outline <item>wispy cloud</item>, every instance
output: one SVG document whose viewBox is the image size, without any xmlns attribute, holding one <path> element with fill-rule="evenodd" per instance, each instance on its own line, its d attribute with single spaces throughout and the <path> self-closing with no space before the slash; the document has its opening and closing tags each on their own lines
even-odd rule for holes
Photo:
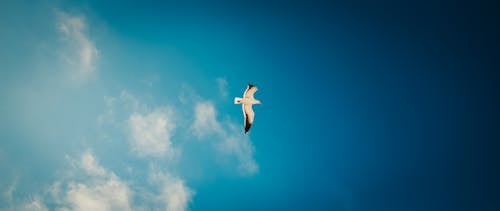
<svg viewBox="0 0 500 211">
<path fill-rule="evenodd" d="M 90 175 L 95 176 L 103 176 L 106 174 L 106 170 L 98 164 L 96 158 L 89 152 L 85 152 L 81 157 L 80 165 L 83 170 Z"/>
<path fill-rule="evenodd" d="M 101 165 L 97 156 L 90 150 L 85 151 L 75 158 L 68 158 L 69 168 L 63 170 L 55 182 L 43 192 L 19 205 L 11 206 L 23 210 L 47 210 L 47 204 L 51 209 L 62 210 L 169 210 L 175 211 L 188 209 L 196 192 L 188 186 L 176 166 L 169 158 L 181 158 L 180 153 L 183 148 L 190 145 L 178 145 L 174 138 L 174 133 L 180 137 L 189 138 L 206 139 L 208 144 L 214 147 L 206 152 L 211 153 L 214 158 L 222 156 L 230 161 L 232 169 L 235 162 L 238 170 L 243 175 L 252 175 L 258 172 L 258 165 L 254 158 L 254 148 L 249 137 L 243 134 L 240 124 L 232 122 L 227 115 L 224 121 L 219 120 L 217 109 L 212 101 L 204 100 L 196 95 L 186 95 L 184 106 L 176 107 L 169 105 L 157 105 L 145 103 L 140 96 L 136 96 L 127 91 L 122 91 L 117 97 L 105 97 L 106 111 L 98 118 L 99 126 L 105 130 L 119 129 L 110 134 L 121 140 L 128 147 L 123 149 L 130 150 L 134 156 L 126 158 L 135 161 L 145 162 L 151 166 L 159 165 L 163 168 L 151 167 L 148 174 L 138 173 L 125 167 L 122 171 Z M 11 197 L 15 189 L 15 183 L 11 191 L 3 193 Z M 186 125 L 179 124 L 178 119 L 188 119 Z M 130 177 L 118 174 L 127 171 Z M 147 174 L 148 181 L 141 180 Z M 197 96 L 192 99 L 188 96 Z M 142 170 L 140 166 L 134 166 Z"/>
<path fill-rule="evenodd" d="M 145 160 L 151 166 L 155 166 L 155 163 L 169 164 L 172 158 L 178 158 L 181 150 L 180 146 L 174 146 L 172 137 L 178 126 L 176 122 L 178 119 L 174 113 L 177 110 L 173 107 L 164 105 L 158 106 L 149 105 L 141 101 L 139 97 L 135 96 L 127 91 L 122 91 L 119 97 L 106 97 L 105 102 L 109 110 L 97 120 L 104 126 L 107 124 L 122 126 L 123 132 L 129 140 L 130 150 L 137 156 L 136 158 Z M 138 209 L 151 210 L 170 210 L 175 211 L 186 210 L 195 192 L 189 188 L 181 177 L 171 175 L 172 168 L 163 169 L 151 167 L 148 180 L 152 187 L 144 187 L 145 184 L 140 185 L 143 187 L 131 187 L 136 190 L 136 197 L 142 200 L 136 204 Z"/>
<path fill-rule="evenodd" d="M 124 89 L 118 97 L 105 97 L 104 100 L 106 104 L 107 110 L 104 114 L 100 115 L 97 119 L 98 124 L 102 127 L 108 130 L 111 128 L 118 128 L 120 133 L 126 134 L 131 151 L 140 157 L 166 158 L 171 159 L 180 153 L 179 149 L 175 148 L 172 139 L 174 132 L 177 127 L 174 107 L 165 105 L 155 106 L 148 105 L 142 102 L 134 95 Z"/>
<path fill-rule="evenodd" d="M 209 101 L 200 101 L 195 104 L 195 119 L 192 126 L 198 138 L 203 138 L 211 134 L 217 135 L 218 142 L 215 142 L 216 148 L 218 152 L 235 157 L 238 161 L 238 168 L 241 173 L 249 175 L 255 174 L 258 170 L 258 165 L 253 157 L 254 152 L 254 148 L 248 136 L 244 135 L 240 126 L 230 121 L 221 122 L 217 120 L 216 109 L 213 103 Z"/>
<path fill-rule="evenodd" d="M 227 122 L 226 124 L 227 130 L 222 136 L 222 141 L 217 144 L 217 147 L 219 151 L 228 155 L 235 156 L 238 161 L 238 168 L 239 172 L 249 175 L 255 174 L 259 170 L 258 165 L 255 160 L 253 156 L 255 151 L 254 147 L 251 141 L 247 135 L 243 134 L 242 129 L 233 123 Z"/>
<path fill-rule="evenodd" d="M 77 161 L 72 158 L 67 158 L 70 161 L 71 167 L 63 172 L 62 176 L 45 191 L 43 196 L 49 203 L 54 205 L 59 210 L 96 210 L 100 211 L 117 210 L 132 210 L 131 202 L 133 194 L 128 185 L 113 172 L 106 169 L 98 163 L 97 159 L 93 153 L 89 151 L 85 151 Z M 44 203 L 41 199 L 37 199 L 34 204 L 31 204 L 32 207 L 45 207 Z"/>
<path fill-rule="evenodd" d="M 177 158 L 182 149 L 174 144 L 178 141 L 172 140 L 174 132 L 178 134 L 179 137 L 194 136 L 199 140 L 211 140 L 215 151 L 215 157 L 225 156 L 230 159 L 234 158 L 238 164 L 237 168 L 239 172 L 245 175 L 252 175 L 259 171 L 258 165 L 254 158 L 255 149 L 249 137 L 242 132 L 242 124 L 231 121 L 226 115 L 226 120 L 222 121 L 218 120 L 218 112 L 213 102 L 208 100 L 204 100 L 195 93 L 194 90 L 188 89 L 188 95 L 181 91 L 182 103 L 186 105 L 193 105 L 193 107 L 184 106 L 176 108 L 169 106 L 157 106 L 152 109 L 148 106 L 140 102 L 138 98 L 126 91 L 123 91 L 118 98 L 108 97 L 105 99 L 109 107 L 108 113 L 101 117 L 101 121 L 110 122 L 117 122 L 126 121 L 127 125 L 125 126 L 132 151 L 141 157 L 164 158 Z M 192 121 L 186 129 L 182 124 L 177 124 L 177 121 L 183 119 L 190 119 L 192 114 Z M 117 113 L 130 113 L 125 117 Z"/>
<path fill-rule="evenodd" d="M 6 204 L 2 204 L 0 205 L 0 209 L 14 210 L 35 211 L 48 211 L 48 209 L 44 203 L 39 195 L 30 196 L 28 199 L 21 201 L 20 202 L 18 197 L 14 198 L 18 183 L 18 179 L 16 178 L 8 187 L 6 191 L 3 193 L 5 198 L 6 198 Z"/>
<path fill-rule="evenodd" d="M 119 96 L 116 97 L 112 96 L 104 96 L 104 101 L 106 108 L 106 112 L 98 116 L 97 123 L 101 126 L 128 127 L 127 125 L 122 125 L 123 123 L 127 123 L 128 117 L 132 114 L 138 112 L 148 112 L 147 104 L 141 103 L 137 97 L 125 90 L 122 90 Z"/>
<path fill-rule="evenodd" d="M 28 211 L 47 211 L 49 210 L 45 204 L 44 204 L 40 198 L 40 197 L 37 196 L 22 205 L 19 209 L 21 210 Z"/>
<path fill-rule="evenodd" d="M 200 102 L 195 104 L 195 110 L 194 108 L 195 115 L 195 119 L 193 124 L 191 128 L 196 136 L 201 137 L 215 133 L 221 133 L 221 127 L 219 123 L 216 119 L 217 112 L 215 108 L 212 103 L 208 101 Z"/>
<path fill-rule="evenodd" d="M 12 207 L 13 205 L 13 195 L 16 190 L 18 181 L 17 177 L 7 188 L 3 193 L 4 198 L 5 196 L 6 201 L 8 204 L 8 206 Z"/>
<path fill-rule="evenodd" d="M 61 57 L 73 80 L 84 80 L 91 76 L 96 71 L 96 64 L 99 52 L 96 46 L 89 38 L 87 31 L 88 24 L 83 16 L 77 16 L 61 11 L 57 11 L 57 29 L 64 44 L 61 50 Z"/>
<path fill-rule="evenodd" d="M 180 92 L 178 98 L 179 101 L 183 104 L 189 104 L 193 102 L 202 100 L 202 98 L 198 95 L 196 91 L 193 87 L 186 83 L 184 83 L 181 85 Z"/>
<path fill-rule="evenodd" d="M 163 172 L 153 167 L 150 172 L 149 178 L 151 182 L 160 186 L 161 187 L 160 194 L 157 199 L 162 203 L 167 211 L 179 211 L 186 210 L 194 195 L 194 191 L 187 187 L 182 179 L 173 176 Z"/>
<path fill-rule="evenodd" d="M 145 114 L 135 113 L 131 114 L 128 121 L 130 132 L 130 143 L 132 150 L 140 156 L 154 156 L 158 157 L 165 156 L 172 158 L 175 152 L 172 146 L 171 136 L 176 126 L 173 120 L 173 111 L 170 109 L 165 107 L 161 107 Z"/>
<path fill-rule="evenodd" d="M 217 78 L 216 81 L 220 95 L 225 98 L 226 97 L 228 96 L 227 86 L 228 84 L 227 80 L 224 78 Z"/>
<path fill-rule="evenodd" d="M 148 182 L 152 185 L 150 186 L 136 180 L 131 181 L 127 181 L 121 178 L 114 172 L 106 168 L 100 164 L 97 158 L 89 149 L 80 155 L 78 159 L 68 157 L 67 159 L 69 164 L 68 168 L 62 170 L 58 179 L 44 191 L 17 205 L 9 206 L 15 210 L 23 210 L 44 211 L 48 210 L 47 205 L 56 210 L 74 210 L 79 211 L 94 210 L 99 211 L 126 210 L 158 210 L 179 211 L 186 210 L 194 195 L 194 191 L 185 184 L 184 180 L 171 174 L 167 171 L 155 167 L 151 167 L 148 175 Z M 141 201 L 133 203 L 135 199 L 140 199 Z"/>
</svg>

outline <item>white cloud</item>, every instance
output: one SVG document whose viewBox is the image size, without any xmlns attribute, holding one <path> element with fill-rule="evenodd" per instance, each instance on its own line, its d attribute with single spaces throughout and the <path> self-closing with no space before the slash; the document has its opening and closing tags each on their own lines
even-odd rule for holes
<svg viewBox="0 0 500 211">
<path fill-rule="evenodd" d="M 7 188 L 4 192 L 3 194 L 9 206 L 12 206 L 13 202 L 13 195 L 16 190 L 17 186 L 17 183 L 18 179 L 16 178 Z"/>
<path fill-rule="evenodd" d="M 145 157 L 166 158 L 171 159 L 176 157 L 180 153 L 179 149 L 174 147 L 172 141 L 172 137 L 177 126 L 173 108 L 170 106 L 157 106 L 152 108 L 146 104 L 141 102 L 136 96 L 126 91 L 122 91 L 119 97 L 104 97 L 105 104 L 107 109 L 105 113 L 101 115 L 97 118 L 98 125 L 105 129 L 104 133 L 110 132 L 110 129 L 118 128 L 120 133 L 124 133 L 127 137 L 130 148 L 130 150 L 140 157 Z M 107 133 L 102 136 L 106 137 Z"/>
<path fill-rule="evenodd" d="M 215 133 L 221 133 L 222 131 L 219 123 L 216 119 L 217 112 L 215 108 L 211 102 L 207 101 L 203 102 L 197 102 L 195 105 L 195 119 L 191 128 L 196 136 L 201 137 Z"/>
<path fill-rule="evenodd" d="M 228 83 L 226 79 L 224 78 L 217 78 L 216 81 L 219 91 L 220 95 L 223 97 L 227 97 L 228 95 L 227 87 Z"/>
<path fill-rule="evenodd" d="M 27 202 L 21 206 L 21 210 L 28 211 L 47 211 L 49 210 L 37 195 L 36 197 Z"/>
<path fill-rule="evenodd" d="M 191 189 L 186 186 L 183 180 L 164 173 L 156 169 L 152 169 L 150 173 L 150 182 L 157 184 L 161 187 L 160 194 L 158 199 L 163 205 L 167 211 L 179 211 L 186 210 L 189 204 L 192 200 L 194 193 Z"/>
<path fill-rule="evenodd" d="M 171 137 L 176 126 L 173 120 L 173 111 L 170 109 L 161 107 L 145 114 L 134 113 L 130 115 L 128 121 L 130 132 L 130 144 L 134 152 L 141 156 L 154 156 L 159 157 L 165 155 L 170 158 L 174 155 L 175 151 L 172 145 Z"/>
<path fill-rule="evenodd" d="M 186 186 L 185 182 L 180 178 L 172 175 L 166 171 L 162 171 L 157 168 L 153 168 L 149 171 L 148 180 L 151 186 L 135 179 L 130 182 L 126 182 L 113 172 L 100 165 L 94 154 L 90 151 L 85 151 L 78 159 L 68 158 L 69 168 L 63 170 L 58 179 L 41 193 L 14 206 L 9 205 L 9 208 L 16 210 L 21 210 L 44 211 L 48 210 L 47 205 L 51 205 L 51 209 L 64 211 L 68 210 L 83 211 L 91 210 L 95 211 L 132 210 L 156 210 L 179 211 L 186 210 L 194 195 L 194 191 Z M 139 200 L 134 205 L 134 198 Z"/>
<path fill-rule="evenodd" d="M 123 180 L 114 172 L 100 165 L 96 156 L 90 151 L 85 151 L 76 160 L 69 158 L 70 168 L 62 171 L 62 175 L 44 192 L 28 202 L 23 204 L 23 209 L 46 210 L 49 204 L 51 209 L 62 210 L 142 210 L 161 209 L 174 211 L 187 209 L 192 201 L 195 193 L 181 177 L 173 176 L 176 166 L 171 164 L 164 170 L 151 169 L 149 175 L 149 186 L 136 178 L 142 174 L 129 170 L 130 180 Z M 150 165 L 157 163 L 165 167 L 165 163 L 159 158 L 166 158 L 176 157 L 182 146 L 174 147 L 172 141 L 173 134 L 177 127 L 177 113 L 191 114 L 190 109 L 181 109 L 174 115 L 173 107 L 157 106 L 152 108 L 128 92 L 124 91 L 117 97 L 108 97 L 104 99 L 108 110 L 99 119 L 105 129 L 107 123 L 122 128 L 121 132 L 129 141 L 130 150 Z M 213 144 L 216 156 L 221 155 L 237 164 L 238 171 L 249 176 L 258 171 L 258 166 L 254 158 L 254 148 L 249 137 L 243 134 L 240 124 L 233 123 L 229 120 L 219 122 L 217 115 L 217 110 L 213 102 L 200 100 L 196 98 L 194 104 L 194 115 L 193 122 L 185 126 L 180 125 L 181 130 L 177 131 L 182 136 L 190 132 L 200 139 L 207 138 L 215 141 L 206 143 Z M 11 191 L 5 195 L 12 195 Z"/>
<path fill-rule="evenodd" d="M 223 136 L 222 141 L 218 143 L 217 148 L 218 146 L 219 151 L 229 155 L 233 155 L 237 158 L 238 162 L 238 169 L 241 173 L 251 175 L 258 171 L 258 165 L 253 157 L 254 151 L 254 147 L 251 141 L 248 136 L 242 133 L 241 129 L 232 123 L 227 123 L 227 132 Z"/>
<path fill-rule="evenodd" d="M 146 109 L 146 105 L 141 104 L 137 98 L 133 95 L 127 91 L 123 90 L 120 94 L 119 100 L 120 99 L 123 105 L 123 106 L 128 107 L 126 108 L 133 111 L 137 111 Z M 110 103 L 112 103 L 111 101 Z"/>
<path fill-rule="evenodd" d="M 254 152 L 254 148 L 248 136 L 244 134 L 238 125 L 229 121 L 222 123 L 215 118 L 217 113 L 214 104 L 208 101 L 197 102 L 195 106 L 195 119 L 192 126 L 196 135 L 199 139 L 211 134 L 216 134 L 219 140 L 216 144 L 217 151 L 226 155 L 235 156 L 238 161 L 238 168 L 241 173 L 251 175 L 258 171 L 258 166 L 253 156 Z"/>
<path fill-rule="evenodd" d="M 57 14 L 57 28 L 64 42 L 64 46 L 61 50 L 61 56 L 65 63 L 66 68 L 70 70 L 72 79 L 79 80 L 86 80 L 96 69 L 96 62 L 98 57 L 99 51 L 92 41 L 91 41 L 86 33 L 87 28 L 87 24 L 83 16 L 76 16 L 60 11 Z"/>
<path fill-rule="evenodd" d="M 166 210 L 171 211 L 177 211 L 186 210 L 188 203 L 191 201 L 192 191 L 185 186 L 183 181 L 179 179 L 171 179 L 170 181 L 166 182 L 167 183 L 163 186 L 162 197 L 164 199 L 166 207 Z"/>
<path fill-rule="evenodd" d="M 202 99 L 196 92 L 194 88 L 188 84 L 186 83 L 182 83 L 184 84 L 181 84 L 180 92 L 178 98 L 179 101 L 183 104 L 188 104 L 193 103 L 197 101 L 201 101 Z"/>
<path fill-rule="evenodd" d="M 98 211 L 119 210 L 132 210 L 131 201 L 133 193 L 127 184 L 118 177 L 115 173 L 110 171 L 99 165 L 98 161 L 90 151 L 83 153 L 78 161 L 71 161 L 73 168 L 68 170 L 60 180 L 54 183 L 47 191 L 51 196 L 53 201 L 58 209 L 67 210 L 94 210 Z M 43 204 L 39 200 L 38 204 Z"/>
<path fill-rule="evenodd" d="M 97 123 L 101 126 L 121 126 L 120 123 L 127 122 L 129 115 L 135 112 L 144 112 L 148 111 L 147 105 L 143 104 L 133 95 L 127 91 L 123 90 L 118 97 L 104 96 L 104 101 L 107 109 L 105 113 L 101 115 L 97 118 Z"/>
<path fill-rule="evenodd" d="M 93 176 L 101 176 L 105 175 L 106 172 L 104 168 L 98 165 L 98 164 L 94 156 L 88 151 L 84 153 L 81 158 L 81 165 L 82 169 L 86 171 L 89 174 Z"/>
<path fill-rule="evenodd" d="M 111 210 L 132 210 L 129 201 L 132 194 L 128 186 L 115 175 L 111 174 L 106 178 L 101 178 L 91 184 L 81 183 L 70 183 L 66 195 L 66 199 L 70 206 L 71 210 L 83 210 L 81 211 L 90 210 L 102 211 Z"/>
<path fill-rule="evenodd" d="M 31 196 L 26 200 L 18 201 L 18 200 L 14 200 L 13 195 L 17 188 L 17 179 L 14 180 L 14 181 L 7 189 L 4 193 L 5 196 L 7 201 L 4 205 L 0 205 L 0 207 L 5 208 L 8 210 L 14 210 L 33 211 L 48 211 L 48 209 L 42 201 L 39 195 Z M 17 201 L 20 203 L 16 203 L 13 201 Z"/>
<path fill-rule="evenodd" d="M 122 122 L 125 134 L 129 141 L 130 150 L 136 154 L 139 158 L 144 159 L 151 165 L 155 163 L 164 161 L 156 158 L 177 158 L 180 152 L 180 148 L 173 147 L 172 137 L 177 126 L 179 119 L 175 116 L 173 107 L 161 106 L 153 107 L 141 102 L 137 97 L 126 91 L 122 91 L 119 97 L 105 97 L 105 101 L 107 108 L 107 112 L 99 117 L 98 122 L 106 128 L 106 124 L 118 125 Z M 148 187 L 143 184 L 138 184 L 133 181 L 137 186 L 133 186 L 134 191 L 136 198 L 141 199 L 135 205 L 134 209 L 145 210 L 158 209 L 178 211 L 179 210 L 186 210 L 193 196 L 194 191 L 187 187 L 181 178 L 172 176 L 168 171 L 163 172 L 156 169 L 152 169 L 149 175 L 149 180 L 152 186 Z M 126 169 L 129 173 L 132 171 Z"/>
<path fill-rule="evenodd" d="M 10 201 L 12 201 L 12 197 L 14 192 L 15 192 L 17 184 L 17 180 L 18 179 L 14 180 L 14 182 L 10 185 L 9 186 L 5 192 L 4 195 L 5 193 L 6 198 Z"/>
</svg>

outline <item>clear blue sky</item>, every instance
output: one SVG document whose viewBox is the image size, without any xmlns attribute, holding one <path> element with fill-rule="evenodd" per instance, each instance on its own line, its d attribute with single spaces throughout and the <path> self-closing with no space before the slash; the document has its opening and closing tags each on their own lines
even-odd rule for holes
<svg viewBox="0 0 500 211">
<path fill-rule="evenodd" d="M 240 2 L 171 1 L 162 3 L 121 1 L 48 1 L 28 2 L 7 0 L 0 4 L 0 210 L 56 210 L 60 209 L 147 210 L 347 210 L 498 210 L 498 152 L 499 128 L 498 21 L 492 3 L 425 1 L 420 3 L 376 2 Z M 233 104 L 233 97 L 241 95 L 249 82 L 260 88 L 255 97 L 264 103 L 254 106 L 256 118 L 249 136 L 243 135 L 243 119 L 240 106 Z"/>
</svg>

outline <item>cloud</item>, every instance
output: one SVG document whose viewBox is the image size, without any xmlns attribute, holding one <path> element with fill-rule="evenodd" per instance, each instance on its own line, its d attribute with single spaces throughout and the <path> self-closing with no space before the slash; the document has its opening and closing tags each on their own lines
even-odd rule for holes
<svg viewBox="0 0 500 211">
<path fill-rule="evenodd" d="M 179 102 L 180 102 L 183 104 L 189 104 L 197 101 L 201 101 L 202 99 L 196 92 L 194 88 L 190 85 L 186 83 L 182 83 L 180 88 L 180 92 L 178 98 Z"/>
<path fill-rule="evenodd" d="M 90 151 L 85 151 L 80 157 L 78 161 L 70 160 L 73 168 L 69 169 L 60 180 L 54 183 L 47 192 L 51 195 L 53 201 L 59 209 L 80 210 L 94 210 L 98 211 L 117 210 L 132 210 L 131 201 L 133 194 L 127 183 L 121 180 L 115 173 L 100 166 L 96 158 Z"/>
<path fill-rule="evenodd" d="M 108 110 L 98 118 L 98 122 L 105 128 L 110 125 L 122 127 L 124 135 L 126 135 L 131 151 L 140 159 L 144 159 L 151 166 L 160 163 L 164 167 L 169 166 L 168 170 L 160 170 L 157 168 L 151 168 L 149 175 L 149 182 L 151 186 L 139 183 L 134 179 L 133 184 L 134 196 L 137 200 L 134 209 L 143 210 L 186 210 L 194 195 L 194 191 L 187 187 L 184 181 L 180 177 L 172 176 L 171 172 L 175 171 L 175 166 L 170 162 L 171 158 L 178 158 L 181 148 L 173 147 L 172 137 L 177 128 L 179 118 L 175 117 L 183 110 L 176 111 L 172 106 L 152 106 L 142 102 L 140 99 L 127 91 L 122 91 L 118 97 L 105 97 L 104 100 Z M 126 170 L 130 174 L 137 174 L 128 167 Z M 187 132 L 187 129 L 179 132 Z M 168 158 L 167 160 L 157 158 Z"/>
<path fill-rule="evenodd" d="M 96 155 L 90 150 L 85 151 L 75 158 L 68 158 L 69 168 L 63 168 L 56 181 L 42 192 L 26 201 L 14 201 L 17 205 L 8 205 L 23 210 L 47 210 L 48 204 L 50 209 L 65 210 L 187 210 L 194 197 L 195 191 L 188 187 L 185 180 L 179 175 L 175 175 L 178 169 L 177 163 L 165 158 L 183 158 L 178 155 L 182 148 L 190 145 L 174 145 L 173 139 L 174 131 L 180 137 L 204 139 L 212 140 L 206 143 L 214 147 L 206 153 L 211 153 L 215 156 L 224 156 L 232 165 L 236 165 L 239 172 L 246 175 L 252 175 L 258 172 L 258 166 L 254 158 L 254 148 L 249 137 L 243 134 L 241 125 L 232 122 L 228 117 L 223 121 L 219 121 L 217 109 L 212 101 L 203 100 L 199 97 L 192 99 L 187 97 L 184 105 L 194 105 L 188 107 L 152 106 L 141 101 L 142 99 L 126 91 L 122 91 L 119 96 L 103 98 L 107 109 L 97 120 L 102 129 L 118 140 L 128 140 L 128 148 L 119 148 L 125 150 L 129 150 L 136 156 L 130 157 L 128 153 L 125 158 L 133 163 L 145 163 L 151 166 L 158 165 L 165 169 L 151 168 L 148 175 L 147 170 L 140 166 L 120 166 L 116 172 L 128 175 L 124 177 L 101 165 Z M 6 198 L 11 198 L 16 187 L 14 183 L 10 189 L 4 193 Z M 185 125 L 178 123 L 185 117 L 193 117 L 188 119 Z M 108 131 L 118 127 L 119 131 Z M 144 176 L 148 177 L 147 181 L 143 181 Z M 133 167 L 139 171 L 129 170 Z"/>
<path fill-rule="evenodd" d="M 86 33 L 87 28 L 87 24 L 83 16 L 75 16 L 58 10 L 57 15 L 57 29 L 64 44 L 63 48 L 61 50 L 61 56 L 66 66 L 71 72 L 72 79 L 77 80 L 85 80 L 96 71 L 96 62 L 98 58 L 99 52 L 95 44 L 91 41 Z"/>
<path fill-rule="evenodd" d="M 9 205 L 12 210 L 48 211 L 47 205 L 51 205 L 51 210 L 72 210 L 81 211 L 92 210 L 99 211 L 122 210 L 133 210 L 131 204 L 133 193 L 128 184 L 121 179 L 113 172 L 101 166 L 93 153 L 87 150 L 76 160 L 68 157 L 69 164 L 69 168 L 63 170 L 56 181 L 46 189 L 29 197 L 28 199 L 13 205 Z M 12 187 L 15 189 L 15 182 Z"/>
<path fill-rule="evenodd" d="M 175 152 L 172 146 L 171 137 L 176 125 L 172 120 L 173 118 L 173 112 L 170 108 L 160 107 L 146 114 L 134 113 L 130 115 L 128 121 L 130 132 L 130 143 L 132 150 L 140 156 L 154 156 L 158 157 L 166 155 L 166 156 L 171 158 Z"/>
<path fill-rule="evenodd" d="M 221 127 L 219 123 L 216 119 L 217 112 L 215 108 L 211 102 L 206 101 L 204 102 L 197 102 L 195 105 L 195 119 L 193 124 L 191 128 L 196 136 L 201 137 L 215 133 L 222 133 Z"/>
<path fill-rule="evenodd" d="M 223 97 L 227 97 L 228 95 L 227 87 L 228 83 L 226 79 L 224 78 L 217 78 L 216 81 L 219 91 L 220 95 Z"/>
<path fill-rule="evenodd" d="M 106 112 L 97 118 L 98 125 L 103 129 L 105 133 L 109 133 L 112 128 L 118 128 L 118 132 L 125 134 L 131 151 L 140 157 L 147 157 L 164 158 L 173 159 L 181 151 L 173 146 L 172 137 L 177 126 L 173 107 L 169 106 L 155 106 L 153 107 L 141 102 L 137 97 L 127 91 L 122 91 L 118 97 L 104 97 L 106 108 Z"/>
<path fill-rule="evenodd" d="M 199 138 L 203 138 L 211 134 L 217 135 L 218 142 L 216 142 L 216 148 L 220 154 L 221 153 L 232 156 L 235 156 L 238 161 L 238 168 L 241 173 L 251 175 L 258 171 L 258 166 L 253 156 L 254 152 L 254 148 L 248 136 L 244 135 L 241 129 L 241 127 L 234 123 L 229 121 L 223 122 L 219 122 L 216 118 L 217 113 L 214 104 L 209 101 L 200 101 L 195 104 L 195 119 L 192 125 L 195 135 Z"/>
<path fill-rule="evenodd" d="M 227 123 L 227 132 L 222 135 L 222 141 L 217 144 L 217 147 L 219 151 L 228 155 L 232 155 L 236 157 L 238 161 L 238 169 L 241 173 L 251 175 L 258 172 L 258 166 L 253 156 L 255 150 L 253 145 L 251 141 L 247 135 L 243 134 L 240 128 L 233 123 Z"/>
<path fill-rule="evenodd" d="M 103 176 L 106 174 L 106 170 L 103 167 L 99 166 L 95 158 L 90 152 L 87 152 L 83 154 L 81 158 L 81 166 L 84 171 L 93 176 Z"/>
<path fill-rule="evenodd" d="M 31 196 L 26 200 L 18 201 L 18 198 L 14 198 L 15 193 L 17 188 L 18 181 L 17 177 L 9 186 L 5 192 L 4 191 L 4 196 L 6 199 L 6 204 L 0 204 L 0 209 L 14 210 L 35 211 L 48 211 L 48 209 L 42 201 L 40 197 L 38 195 L 32 196 Z M 16 201 L 18 202 L 20 203 L 16 203 Z"/>
<path fill-rule="evenodd" d="M 192 191 L 184 185 L 184 181 L 176 178 L 171 178 L 164 184 L 161 197 L 164 199 L 166 210 L 171 211 L 177 211 L 186 210 L 188 204 L 191 200 L 192 195 Z"/>
<path fill-rule="evenodd" d="M 74 183 L 69 184 L 69 189 L 66 195 L 66 199 L 70 206 L 71 210 L 83 210 L 81 211 L 90 210 L 102 211 L 111 210 L 132 210 L 129 201 L 131 193 L 127 185 L 114 175 L 111 175 L 109 178 L 92 183 L 94 184 Z"/>
<path fill-rule="evenodd" d="M 151 186 L 140 181 L 133 177 L 129 183 L 122 179 L 114 172 L 100 165 L 96 156 L 89 149 L 80 155 L 78 159 L 67 158 L 69 166 L 61 172 L 57 180 L 42 192 L 27 200 L 14 206 L 10 205 L 8 206 L 14 210 L 22 210 L 45 211 L 50 209 L 46 206 L 50 204 L 51 210 L 67 210 L 84 211 L 89 210 L 102 211 L 121 210 L 125 211 L 130 210 L 156 210 L 179 211 L 186 210 L 194 195 L 194 191 L 188 187 L 182 179 L 171 174 L 167 171 L 163 171 L 156 167 L 150 162 L 151 167 L 148 176 L 148 181 Z M 134 199 L 140 199 L 134 203 Z"/>
<path fill-rule="evenodd" d="M 189 204 L 192 200 L 194 193 L 191 189 L 186 186 L 183 180 L 165 173 L 153 168 L 150 173 L 150 178 L 149 178 L 152 183 L 157 184 L 161 187 L 160 194 L 158 199 L 163 205 L 167 211 L 177 211 L 186 210 Z"/>
<path fill-rule="evenodd" d="M 18 178 L 15 178 L 13 181 L 6 189 L 3 193 L 3 197 L 4 197 L 8 206 L 12 207 L 13 203 L 13 196 L 15 191 L 16 191 L 18 180 Z"/>
<path fill-rule="evenodd" d="M 104 101 L 106 108 L 106 112 L 97 117 L 97 124 L 103 127 L 108 126 L 120 127 L 122 122 L 127 122 L 129 115 L 135 112 L 144 112 L 148 111 L 147 105 L 142 103 L 133 95 L 127 91 L 124 90 L 123 89 L 118 97 L 108 96 L 104 96 Z"/>
<path fill-rule="evenodd" d="M 21 206 L 20 210 L 29 211 L 47 211 L 49 210 L 37 195 L 36 197 L 25 203 Z"/>
</svg>

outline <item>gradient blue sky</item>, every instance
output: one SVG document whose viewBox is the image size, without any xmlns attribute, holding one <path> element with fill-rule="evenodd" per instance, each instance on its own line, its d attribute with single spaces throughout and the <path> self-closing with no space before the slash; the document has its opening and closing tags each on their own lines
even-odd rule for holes
<svg viewBox="0 0 500 211">
<path fill-rule="evenodd" d="M 0 4 L 0 210 L 76 210 L 80 209 L 127 210 L 347 210 L 499 210 L 498 200 L 499 98 L 498 22 L 494 3 L 455 1 L 422 1 L 418 3 L 384 2 L 265 2 L 261 1 L 243 2 L 168 1 L 163 3 L 122 1 L 7 1 Z M 255 96 L 264 103 L 254 107 L 256 114 L 255 124 L 248 136 L 243 135 L 241 107 L 232 104 L 233 96 L 240 96 L 249 82 L 260 87 Z"/>
</svg>

